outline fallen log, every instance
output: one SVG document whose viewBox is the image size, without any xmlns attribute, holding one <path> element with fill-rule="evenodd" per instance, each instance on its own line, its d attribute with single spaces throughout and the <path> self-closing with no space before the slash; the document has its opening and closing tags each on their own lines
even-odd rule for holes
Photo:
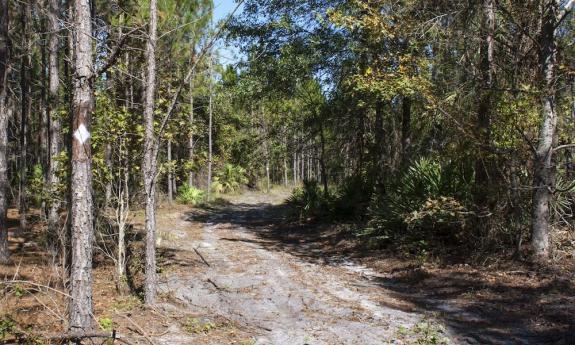
<svg viewBox="0 0 575 345">
<path fill-rule="evenodd" d="M 91 332 L 76 332 L 54 333 L 26 334 L 18 334 L 16 338 L 10 339 L 0 340 L 0 345 L 18 344 L 42 340 L 61 343 L 66 341 L 77 342 L 88 339 L 101 338 L 110 339 L 114 342 L 117 341 L 124 344 L 131 345 L 128 341 L 120 338 L 115 330 L 108 332 L 99 332 L 95 331 Z"/>
</svg>

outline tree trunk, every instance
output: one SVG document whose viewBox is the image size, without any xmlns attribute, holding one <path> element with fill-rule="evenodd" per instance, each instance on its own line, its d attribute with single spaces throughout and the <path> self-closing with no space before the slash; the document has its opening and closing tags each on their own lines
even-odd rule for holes
<svg viewBox="0 0 575 345">
<path fill-rule="evenodd" d="M 105 146 L 104 155 L 104 160 L 107 168 L 110 169 L 110 173 L 113 169 L 112 154 L 112 146 L 111 142 L 107 142 Z M 106 181 L 105 188 L 104 203 L 104 207 L 108 207 L 111 199 L 112 193 L 112 181 L 111 179 Z"/>
<path fill-rule="evenodd" d="M 93 107 L 93 73 L 90 5 L 89 0 L 75 0 L 74 15 L 74 48 L 75 66 L 74 70 L 72 112 L 73 117 L 72 124 L 71 181 L 71 208 L 70 212 L 71 232 L 72 262 L 70 280 L 70 302 L 69 325 L 71 331 L 84 331 L 91 328 L 93 311 L 92 296 L 92 256 L 93 222 L 92 180 L 91 163 L 90 124 Z"/>
<path fill-rule="evenodd" d="M 156 149 L 157 151 L 156 137 L 154 131 L 154 104 L 156 80 L 156 68 L 155 53 L 157 38 L 157 0 L 150 0 L 150 10 L 149 37 L 146 46 L 146 54 L 147 66 L 145 78 L 144 112 L 145 132 L 143 171 L 144 186 L 145 194 L 145 220 L 146 242 L 146 252 L 145 301 L 147 305 L 152 305 L 155 303 L 157 279 L 156 272 L 156 216 L 155 212 L 156 194 L 155 186 L 156 182 L 157 163 Z"/>
<path fill-rule="evenodd" d="M 378 100 L 375 105 L 375 142 L 377 162 L 377 180 L 376 184 L 377 192 L 382 195 L 385 191 L 385 166 L 386 168 L 385 159 L 385 136 L 383 114 L 384 101 Z"/>
<path fill-rule="evenodd" d="M 171 140 L 167 140 L 167 152 L 168 170 L 168 174 L 167 178 L 168 184 L 168 199 L 169 203 L 173 203 L 173 175 L 171 163 L 172 163 L 172 145 Z"/>
<path fill-rule="evenodd" d="M 297 154 L 294 148 L 293 159 L 292 157 L 293 163 L 292 171 L 293 175 L 293 182 L 294 188 L 297 184 L 297 173 L 298 175 L 297 168 Z"/>
<path fill-rule="evenodd" d="M 47 157 L 48 161 L 47 187 L 52 193 L 59 183 L 58 173 L 59 163 L 57 158 L 61 149 L 61 128 L 59 119 L 56 110 L 58 109 L 59 101 L 58 93 L 59 89 L 59 70 L 58 63 L 59 41 L 58 34 L 60 29 L 58 20 L 59 12 L 59 0 L 50 0 L 50 7 L 48 13 L 50 35 L 49 36 L 48 51 L 49 49 L 48 66 L 49 79 L 48 86 L 48 105 L 46 115 L 49 124 L 48 135 L 49 144 Z M 63 238 L 64 234 L 60 229 L 59 209 L 60 205 L 59 198 L 51 198 L 48 202 L 48 249 L 55 254 L 59 244 L 62 250 L 65 242 Z"/>
<path fill-rule="evenodd" d="M 494 0 L 483 0 L 482 9 L 482 27 L 485 33 L 482 33 L 482 40 L 480 48 L 480 85 L 478 93 L 478 106 L 477 129 L 479 144 L 479 152 L 476 159 L 475 168 L 475 201 L 479 208 L 486 208 L 489 194 L 486 191 L 489 185 L 490 176 L 492 171 L 490 159 L 488 157 L 491 138 L 491 123 L 492 101 L 494 70 L 494 47 L 495 17 Z"/>
<path fill-rule="evenodd" d="M 552 160 L 553 146 L 556 139 L 556 126 L 557 122 L 555 98 L 556 94 L 555 80 L 556 56 L 555 27 L 557 20 L 557 3 L 553 0 L 547 0 L 543 8 L 540 39 L 539 45 L 540 49 L 540 56 L 541 76 L 544 83 L 542 95 L 542 114 L 538 145 L 534 156 L 534 187 L 532 211 L 532 244 L 536 257 L 546 260 L 549 256 L 549 229 L 550 213 L 549 209 L 555 180 L 555 170 Z"/>
<path fill-rule="evenodd" d="M 210 50 L 209 59 L 209 106 L 208 110 L 209 114 L 208 129 L 208 165 L 207 188 L 207 200 L 210 201 L 211 195 L 212 172 L 213 146 L 212 132 L 213 112 L 213 83 L 212 78 L 213 68 L 212 53 Z"/>
<path fill-rule="evenodd" d="M 7 105 L 7 83 L 8 61 L 8 46 L 9 41 L 8 30 L 9 15 L 8 0 L 0 0 L 0 263 L 8 263 L 10 255 L 8 244 L 8 230 L 6 218 L 7 214 L 7 206 L 8 178 L 7 174 L 8 164 L 7 157 L 8 131 L 9 109 Z"/>
<path fill-rule="evenodd" d="M 325 162 L 325 136 L 323 126 L 323 125 L 320 121 L 320 131 L 321 147 L 320 160 L 321 178 L 323 185 L 324 193 L 324 195 L 327 199 L 328 193 L 328 180 Z"/>
<path fill-rule="evenodd" d="M 188 141 L 188 158 L 191 165 L 190 170 L 188 173 L 188 186 L 193 188 L 194 180 L 193 164 L 194 158 L 194 97 L 193 93 L 194 89 L 194 85 L 195 69 L 194 69 L 191 76 L 189 81 L 190 103 L 190 111 L 189 115 L 190 129 Z M 194 43 L 192 43 L 191 50 L 191 67 L 195 62 L 195 48 Z"/>
<path fill-rule="evenodd" d="M 48 173 L 47 166 L 48 168 L 49 142 L 48 136 L 49 134 L 49 127 L 48 112 L 49 106 L 48 92 L 49 75 L 44 67 L 48 65 L 46 44 L 41 44 L 41 61 L 40 76 L 42 81 L 41 94 L 41 103 L 39 106 L 39 113 L 40 115 L 38 125 L 38 137 L 35 154 L 36 160 L 35 164 L 42 166 L 43 178 L 43 183 L 46 185 Z M 43 199 L 41 208 L 44 212 L 46 209 L 45 201 Z"/>
<path fill-rule="evenodd" d="M 28 34 L 27 30 L 29 6 L 27 3 L 20 3 L 20 9 L 21 11 L 20 15 L 22 35 L 23 55 L 21 60 L 20 81 L 21 94 L 20 127 L 20 145 L 19 182 L 19 216 L 20 222 L 19 231 L 23 233 L 27 227 L 27 219 L 26 215 L 27 209 L 27 179 L 28 165 L 27 161 L 28 127 L 28 121 L 30 106 L 30 98 L 29 100 L 30 91 L 29 74 L 31 62 L 31 56 L 29 51 Z"/>
<path fill-rule="evenodd" d="M 289 181 L 288 174 L 288 168 L 287 157 L 284 157 L 283 162 L 283 177 L 284 187 L 288 188 L 288 179 Z"/>
<path fill-rule="evenodd" d="M 121 142 L 120 146 L 119 157 L 119 166 L 122 166 L 122 160 L 125 160 L 123 169 L 120 169 L 118 188 L 118 198 L 117 214 L 116 216 L 118 224 L 118 247 L 116 267 L 117 269 L 117 290 L 123 295 L 129 291 L 127 284 L 126 267 L 126 243 L 125 238 L 126 236 L 127 222 L 129 214 L 129 182 L 128 153 L 123 150 L 124 145 Z"/>
<path fill-rule="evenodd" d="M 409 96 L 404 96 L 402 102 L 402 139 L 401 137 L 402 147 L 401 163 L 402 168 L 406 168 L 409 164 L 410 160 L 411 132 L 411 100 Z"/>
</svg>

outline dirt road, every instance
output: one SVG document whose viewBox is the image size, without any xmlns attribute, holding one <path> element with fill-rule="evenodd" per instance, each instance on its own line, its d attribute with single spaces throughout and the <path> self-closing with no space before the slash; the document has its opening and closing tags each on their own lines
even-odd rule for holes
<svg viewBox="0 0 575 345">
<path fill-rule="evenodd" d="M 165 310 L 175 312 L 187 310 L 209 318 L 194 318 L 189 325 L 173 325 L 167 333 L 154 340 L 161 344 L 216 344 L 233 342 L 224 338 L 204 336 L 217 326 L 210 319 L 227 319 L 250 338 L 244 344 L 364 344 L 409 343 L 417 337 L 446 337 L 430 320 L 421 315 L 390 307 L 391 295 L 385 305 L 379 302 L 386 297 L 380 286 L 372 285 L 365 276 L 371 274 L 368 270 L 343 259 L 329 262 L 315 260 L 280 249 L 273 241 L 260 236 L 272 223 L 283 221 L 277 206 L 285 195 L 265 195 L 248 193 L 210 212 L 175 213 L 170 216 L 179 219 L 163 234 L 165 251 L 172 268 L 175 263 L 178 268 L 164 273 L 160 289 L 162 295 L 176 302 L 166 303 L 161 307 Z"/>
</svg>

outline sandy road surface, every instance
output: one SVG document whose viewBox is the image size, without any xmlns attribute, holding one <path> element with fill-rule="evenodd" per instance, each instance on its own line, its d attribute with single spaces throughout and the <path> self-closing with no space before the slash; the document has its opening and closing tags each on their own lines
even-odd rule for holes
<svg viewBox="0 0 575 345">
<path fill-rule="evenodd" d="M 232 200 L 232 204 L 202 216 L 193 213 L 172 215 L 180 218 L 175 226 L 166 232 L 169 239 L 164 245 L 176 252 L 176 256 L 196 256 L 196 262 L 201 261 L 200 269 L 190 270 L 181 269 L 165 275 L 160 287 L 161 293 L 179 301 L 183 307 L 207 315 L 218 315 L 230 320 L 242 328 L 249 330 L 253 344 L 374 344 L 404 343 L 397 338 L 402 329 L 411 329 L 422 320 L 423 316 L 384 306 L 380 302 L 385 292 L 365 279 L 365 270 L 348 262 L 328 265 L 303 259 L 288 252 L 274 249 L 274 245 L 258 236 L 257 231 L 265 231 L 267 222 L 281 221 L 274 218 L 269 206 L 279 202 L 282 198 L 255 194 L 247 194 Z M 156 339 L 157 343 L 168 344 L 225 343 L 223 339 L 198 338 L 176 325 L 169 332 Z M 191 236 L 190 224 L 195 222 L 201 226 L 200 235 Z"/>
</svg>

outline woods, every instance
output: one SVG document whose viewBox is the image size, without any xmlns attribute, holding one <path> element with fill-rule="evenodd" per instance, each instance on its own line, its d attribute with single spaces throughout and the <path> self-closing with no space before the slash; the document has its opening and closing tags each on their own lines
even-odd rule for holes
<svg viewBox="0 0 575 345">
<path fill-rule="evenodd" d="M 529 0 L 524 2 L 485 0 L 456 1 L 374 0 L 237 0 L 225 16 L 215 17 L 220 4 L 207 0 L 69 0 L 15 1 L 0 0 L 0 266 L 16 267 L 27 247 L 37 249 L 52 275 L 47 286 L 66 292 L 65 330 L 71 334 L 88 334 L 96 329 L 93 269 L 111 262 L 110 277 L 118 294 L 138 296 L 150 309 L 165 297 L 158 290 L 164 275 L 162 241 L 171 240 L 157 220 L 158 209 L 180 207 L 211 210 L 232 196 L 246 191 L 272 195 L 275 190 L 287 191 L 288 223 L 313 229 L 318 226 L 346 226 L 345 237 L 360 243 L 357 256 L 385 250 L 407 260 L 467 263 L 505 262 L 547 267 L 573 259 L 575 194 L 575 46 L 573 0 Z"/>
</svg>

